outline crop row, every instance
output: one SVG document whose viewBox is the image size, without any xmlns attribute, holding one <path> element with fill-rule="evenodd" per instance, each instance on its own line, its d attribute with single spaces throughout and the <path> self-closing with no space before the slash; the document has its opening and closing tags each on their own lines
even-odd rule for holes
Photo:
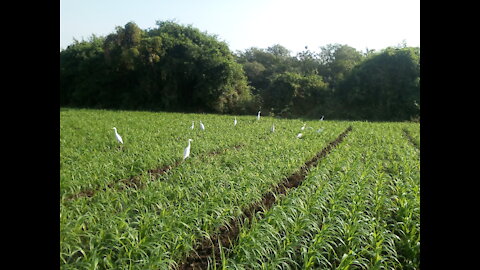
<svg viewBox="0 0 480 270">
<path fill-rule="evenodd" d="M 220 227 L 218 231 L 209 238 L 205 238 L 199 243 L 195 249 L 186 259 L 182 261 L 179 267 L 181 269 L 202 269 L 206 268 L 214 262 L 220 260 L 223 255 L 222 250 L 223 247 L 229 247 L 234 246 L 241 227 L 249 224 L 254 217 L 260 215 L 272 207 L 281 196 L 285 194 L 290 189 L 298 187 L 303 181 L 312 166 L 316 166 L 322 158 L 325 158 L 329 153 L 333 149 L 342 142 L 345 137 L 352 129 L 350 126 L 335 139 L 327 145 L 311 159 L 307 161 L 294 173 L 280 183 L 276 184 L 274 188 L 267 193 L 263 195 L 261 201 L 250 204 L 239 217 L 233 219 L 226 225 Z"/>
<path fill-rule="evenodd" d="M 162 174 L 166 174 L 169 170 L 174 169 L 181 164 L 180 160 L 173 164 L 149 170 L 145 173 L 118 180 L 114 180 L 109 183 L 106 187 L 94 189 L 85 189 L 79 192 L 80 193 L 71 194 L 65 197 L 66 201 L 67 200 L 77 199 L 81 197 L 92 197 L 96 193 L 102 190 L 105 191 L 109 188 L 113 188 L 118 190 L 122 190 L 126 187 L 135 188 L 142 188 L 146 185 L 142 180 L 143 175 L 148 175 L 149 180 L 152 181 L 159 179 Z M 199 158 L 204 158 L 204 156 L 208 156 L 217 155 L 229 150 L 233 149 L 235 150 L 240 148 L 244 145 L 235 145 L 231 147 L 219 150 L 215 150 L 205 155 L 200 155 Z"/>
<path fill-rule="evenodd" d="M 233 117 L 204 114 L 191 114 L 113 111 L 103 110 L 92 110 L 62 109 L 60 116 L 61 121 L 60 130 L 60 197 L 64 198 L 80 192 L 86 189 L 96 189 L 106 187 L 112 180 L 126 179 L 136 176 L 152 169 L 165 167 L 179 162 L 182 158 L 182 153 L 187 144 L 187 139 L 193 139 L 191 157 L 218 151 L 247 142 L 276 138 L 294 139 L 303 123 L 298 121 L 274 119 L 269 117 L 264 117 L 258 122 L 254 116 L 237 116 L 238 122 L 237 126 L 233 126 Z M 326 122 L 309 121 L 309 128 L 303 132 L 307 137 L 302 139 L 316 138 L 324 132 L 317 134 L 311 128 L 325 127 Z M 114 138 L 113 126 L 117 127 L 118 131 L 123 137 L 124 145 L 118 145 Z M 203 121 L 206 127 L 206 131 L 201 131 L 198 127 L 198 121 Z M 276 124 L 276 133 L 270 134 L 271 124 Z M 191 121 L 195 121 L 195 129 L 190 129 Z"/>
<path fill-rule="evenodd" d="M 419 126 L 410 125 L 406 125 L 403 129 L 404 133 L 407 138 L 415 147 L 419 149 L 420 147 L 420 131 L 418 127 Z"/>
<path fill-rule="evenodd" d="M 416 151 L 403 136 L 401 127 L 388 124 L 375 124 L 355 123 L 353 132 L 349 134 L 342 145 L 335 149 L 320 165 L 312 170 L 300 187 L 291 191 L 262 217 L 253 220 L 251 226 L 242 228 L 238 242 L 233 249 L 223 249 L 223 260 L 218 263 L 227 269 L 308 269 L 419 269 L 420 236 L 419 225 L 419 158 Z"/>
<path fill-rule="evenodd" d="M 227 129 L 227 123 L 222 121 L 213 126 L 209 126 L 212 116 L 208 115 L 164 114 L 145 112 L 121 112 L 98 110 L 63 110 L 61 114 L 60 147 L 61 151 L 60 172 L 61 170 L 60 194 L 62 199 L 87 189 L 95 190 L 107 186 L 113 180 L 129 178 L 143 173 L 147 170 L 166 166 L 177 163 L 182 157 L 182 152 L 188 139 L 194 139 L 192 156 L 226 148 L 237 143 L 239 137 L 220 136 L 222 140 L 214 140 L 215 136 L 222 134 L 222 129 Z M 193 130 L 189 128 L 193 119 L 197 122 L 202 119 L 207 127 L 206 132 L 202 132 L 197 128 Z M 125 143 L 119 146 L 114 137 L 112 126 L 116 126 Z"/>
<path fill-rule="evenodd" d="M 108 189 L 93 196 L 61 201 L 60 210 L 60 232 L 61 248 L 60 258 L 62 269 L 112 268 L 119 269 L 152 269 L 172 266 L 192 251 L 196 242 L 241 213 L 242 209 L 253 202 L 260 200 L 263 194 L 310 158 L 329 141 L 333 139 L 350 124 L 341 122 L 323 122 L 324 132 L 318 133 L 310 129 L 301 140 L 294 138 L 301 126 L 301 121 L 290 121 L 265 118 L 259 121 L 238 117 L 239 124 L 234 128 L 229 118 L 205 115 L 155 114 L 140 113 L 139 118 L 122 116 L 106 112 L 90 115 L 86 110 L 81 122 L 77 120 L 69 122 L 67 111 L 63 115 L 65 125 L 62 129 L 61 139 L 64 146 L 61 171 L 62 180 L 61 197 L 78 192 L 84 188 L 104 186 L 115 179 L 137 176 L 144 185 L 142 189 L 127 187 L 122 190 Z M 147 171 L 156 167 L 177 162 L 188 138 L 194 139 L 191 157 L 174 169 L 158 176 L 158 181 L 150 181 Z M 110 131 L 113 121 L 126 142 L 122 149 L 112 142 L 111 132 L 108 137 L 99 131 Z M 190 130 L 191 118 L 202 116 L 207 131 Z M 243 148 L 211 156 L 203 154 L 241 143 Z M 74 130 L 91 138 L 79 140 Z M 272 134 L 269 129 L 272 123 L 276 122 L 276 131 Z M 181 142 L 160 144 L 170 138 L 174 142 L 177 137 Z M 77 157 L 77 166 L 73 166 L 72 157 Z M 169 129 L 167 123 L 176 124 Z M 82 127 L 73 128 L 83 122 Z M 86 153 L 85 157 L 78 153 Z"/>
</svg>

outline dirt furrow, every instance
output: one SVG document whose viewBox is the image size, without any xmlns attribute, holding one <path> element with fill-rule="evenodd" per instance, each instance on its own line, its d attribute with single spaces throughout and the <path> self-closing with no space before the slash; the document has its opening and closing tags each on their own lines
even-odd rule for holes
<svg viewBox="0 0 480 270">
<path fill-rule="evenodd" d="M 278 185 L 270 192 L 264 195 L 261 201 L 251 205 L 244 210 L 242 215 L 230 221 L 228 225 L 221 226 L 216 233 L 209 238 L 202 239 L 191 254 L 181 262 L 179 264 L 178 269 L 182 270 L 187 269 L 205 269 L 215 260 L 220 267 L 221 257 L 220 247 L 225 247 L 231 250 L 237 239 L 243 222 L 246 218 L 250 222 L 257 213 L 261 215 L 275 204 L 277 196 L 281 194 L 285 194 L 289 189 L 298 187 L 302 183 L 311 167 L 317 166 L 319 161 L 323 158 L 333 149 L 342 142 L 345 136 L 353 129 L 350 125 L 346 130 L 339 135 L 336 139 L 332 141 L 312 158 L 308 161 L 295 172 Z"/>
</svg>

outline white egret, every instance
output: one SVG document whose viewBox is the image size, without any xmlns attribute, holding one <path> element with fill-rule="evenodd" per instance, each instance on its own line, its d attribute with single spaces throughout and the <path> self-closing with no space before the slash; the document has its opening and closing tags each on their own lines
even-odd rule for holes
<svg viewBox="0 0 480 270">
<path fill-rule="evenodd" d="M 273 124 L 272 123 L 271 132 L 275 132 L 275 125 Z"/>
<path fill-rule="evenodd" d="M 323 128 L 319 128 L 317 131 L 317 133 L 319 133 L 323 131 L 325 129 Z"/>
<path fill-rule="evenodd" d="M 115 134 L 117 141 L 121 143 L 122 145 L 123 143 L 122 137 L 118 134 L 116 127 L 113 127 L 113 128 L 115 132 Z"/>
<path fill-rule="evenodd" d="M 304 124 L 301 128 L 302 131 L 305 129 L 306 123 L 304 123 Z"/>
<path fill-rule="evenodd" d="M 190 139 L 188 141 L 188 146 L 184 149 L 183 156 L 183 160 L 185 160 L 190 154 L 190 150 L 191 146 L 190 142 L 194 140 Z"/>
<path fill-rule="evenodd" d="M 201 130 L 205 130 L 205 127 L 203 123 L 202 122 L 201 120 L 200 122 L 200 126 Z"/>
<path fill-rule="evenodd" d="M 301 133 L 300 133 L 295 137 L 299 139 L 304 135 Z"/>
<path fill-rule="evenodd" d="M 234 126 L 238 125 L 237 124 L 237 120 L 235 116 L 234 122 Z"/>
<path fill-rule="evenodd" d="M 323 114 L 320 120 L 321 121 L 325 120 L 324 119 L 324 115 Z"/>
<path fill-rule="evenodd" d="M 191 129 L 193 130 L 194 128 L 194 121 L 192 121 Z"/>
<path fill-rule="evenodd" d="M 259 111 L 257 115 L 257 121 L 260 120 L 260 115 L 261 111 Z"/>
</svg>

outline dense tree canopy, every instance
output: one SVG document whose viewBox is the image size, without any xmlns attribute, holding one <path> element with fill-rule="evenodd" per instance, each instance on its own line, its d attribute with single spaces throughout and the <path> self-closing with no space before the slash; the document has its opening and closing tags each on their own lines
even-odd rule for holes
<svg viewBox="0 0 480 270">
<path fill-rule="evenodd" d="M 410 120 L 419 117 L 420 48 L 401 46 L 387 48 L 378 52 L 368 50 L 364 53 L 344 44 L 329 44 L 320 48 L 318 52 L 307 49 L 293 56 L 289 50 L 279 44 L 263 49 L 254 47 L 232 53 L 226 43 L 219 41 L 216 36 L 205 33 L 191 26 L 185 26 L 169 21 L 157 21 L 157 28 L 142 30 L 132 21 L 121 27 L 116 27 L 115 31 L 105 37 L 92 36 L 88 41 L 77 41 L 60 52 L 60 94 L 61 106 L 130 109 L 165 110 L 226 113 L 253 113 L 260 109 L 269 114 L 290 117 L 320 117 L 325 114 L 329 119 Z"/>
<path fill-rule="evenodd" d="M 94 38 L 87 42 L 76 42 L 60 53 L 61 69 L 61 104 L 68 106 L 90 106 L 108 108 L 167 110 L 220 112 L 241 112 L 252 97 L 241 65 L 236 62 L 234 57 L 225 43 L 218 41 L 215 37 L 202 32 L 190 26 L 183 26 L 169 21 L 165 22 L 157 22 L 158 28 L 146 31 L 140 29 L 136 24 L 129 22 L 123 27 L 117 27 L 116 32 L 109 35 L 104 39 Z"/>
<path fill-rule="evenodd" d="M 291 116 L 320 117 L 327 114 L 329 118 L 344 119 L 397 120 L 411 120 L 419 117 L 419 85 L 420 77 L 419 48 L 395 47 L 389 47 L 379 52 L 369 51 L 362 53 L 347 45 L 335 44 L 329 44 L 320 48 L 318 53 L 312 52 L 308 48 L 292 57 L 288 51 L 280 45 L 275 45 L 276 51 L 271 48 L 265 49 L 251 48 L 237 54 L 238 62 L 242 64 L 249 82 L 255 93 L 261 97 L 262 105 L 274 115 Z M 279 50 L 283 53 L 273 53 Z"/>
<path fill-rule="evenodd" d="M 418 48 L 388 48 L 378 54 L 372 55 L 361 64 L 353 68 L 346 78 L 340 82 L 339 88 L 337 94 L 337 99 L 342 101 L 343 111 L 342 117 L 353 119 L 390 120 L 404 120 L 419 115 L 420 94 L 419 90 L 420 78 L 419 74 L 420 70 L 419 59 L 420 52 Z"/>
</svg>

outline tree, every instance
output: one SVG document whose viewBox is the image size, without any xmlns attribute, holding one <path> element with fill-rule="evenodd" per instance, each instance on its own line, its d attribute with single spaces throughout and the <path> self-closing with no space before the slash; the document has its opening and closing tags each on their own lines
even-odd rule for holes
<svg viewBox="0 0 480 270">
<path fill-rule="evenodd" d="M 133 22 L 115 28 L 113 32 L 105 37 L 92 36 L 89 40 L 75 41 L 60 53 L 60 106 L 74 106 L 104 108 L 229 113 L 252 113 L 262 107 L 277 115 L 318 117 L 325 114 L 330 118 L 381 120 L 407 120 L 418 117 L 420 109 L 419 85 L 420 81 L 419 48 L 406 47 L 405 43 L 376 52 L 368 49 L 364 54 L 347 45 L 331 44 L 321 47 L 318 53 L 307 48 L 293 57 L 289 50 L 278 44 L 262 49 L 253 47 L 242 52 L 232 53 L 225 42 L 219 41 L 216 37 L 191 26 L 181 25 L 171 21 L 157 21 L 157 27 L 143 31 Z"/>
<path fill-rule="evenodd" d="M 307 46 L 304 51 L 298 53 L 296 58 L 297 62 L 296 64 L 300 73 L 304 75 L 315 75 L 319 74 L 322 68 L 320 60 L 317 54 L 311 51 L 310 51 Z"/>
<path fill-rule="evenodd" d="M 406 47 L 404 48 L 388 48 L 376 54 L 372 55 L 360 65 L 354 68 L 350 74 L 342 81 L 336 94 L 337 101 L 342 103 L 345 114 L 342 116 L 352 119 L 391 120 L 391 121 L 408 120 L 419 115 L 419 107 L 414 104 L 418 104 L 420 95 L 419 83 L 420 77 L 419 48 Z"/>
<path fill-rule="evenodd" d="M 104 86 L 108 83 L 105 79 L 105 62 L 104 62 L 102 45 L 104 38 L 92 35 L 88 41 L 83 40 L 79 41 L 76 40 L 64 50 L 60 52 L 60 85 L 61 89 L 60 98 L 60 104 L 63 106 L 75 105 L 81 103 L 87 106 L 93 106 L 97 104 L 99 94 Z"/>
<path fill-rule="evenodd" d="M 76 106 L 91 106 L 108 108 L 166 110 L 224 112 L 240 111 L 246 109 L 249 101 L 253 100 L 244 72 L 225 43 L 218 41 L 216 37 L 202 32 L 194 27 L 180 25 L 170 21 L 157 21 L 157 28 L 144 31 L 133 22 L 129 22 L 123 27 L 116 27 L 114 32 L 102 39 L 95 40 L 95 43 L 85 42 L 71 46 L 60 53 L 61 71 L 61 103 Z"/>
<path fill-rule="evenodd" d="M 322 106 L 328 95 L 328 89 L 327 84 L 323 82 L 322 78 L 316 75 L 304 76 L 298 73 L 290 72 L 287 72 L 278 74 L 273 78 L 271 83 L 267 89 L 263 93 L 262 97 L 264 101 L 264 105 L 272 112 L 284 116 L 318 116 Z"/>
<path fill-rule="evenodd" d="M 290 56 L 290 51 L 278 44 L 277 44 L 265 49 L 261 49 L 253 47 L 237 54 L 237 62 L 242 64 L 250 84 L 253 88 L 254 94 L 261 94 L 269 85 L 272 78 L 278 74 L 286 72 L 294 72 L 295 57 Z"/>
<path fill-rule="evenodd" d="M 363 57 L 362 53 L 358 51 L 354 48 L 347 45 L 335 44 L 328 44 L 328 45 L 321 47 L 321 51 L 319 54 L 320 63 L 324 66 L 320 70 L 319 74 L 329 83 L 330 87 L 334 90 L 340 81 L 342 81 L 347 74 L 357 65 L 363 61 Z"/>
</svg>

